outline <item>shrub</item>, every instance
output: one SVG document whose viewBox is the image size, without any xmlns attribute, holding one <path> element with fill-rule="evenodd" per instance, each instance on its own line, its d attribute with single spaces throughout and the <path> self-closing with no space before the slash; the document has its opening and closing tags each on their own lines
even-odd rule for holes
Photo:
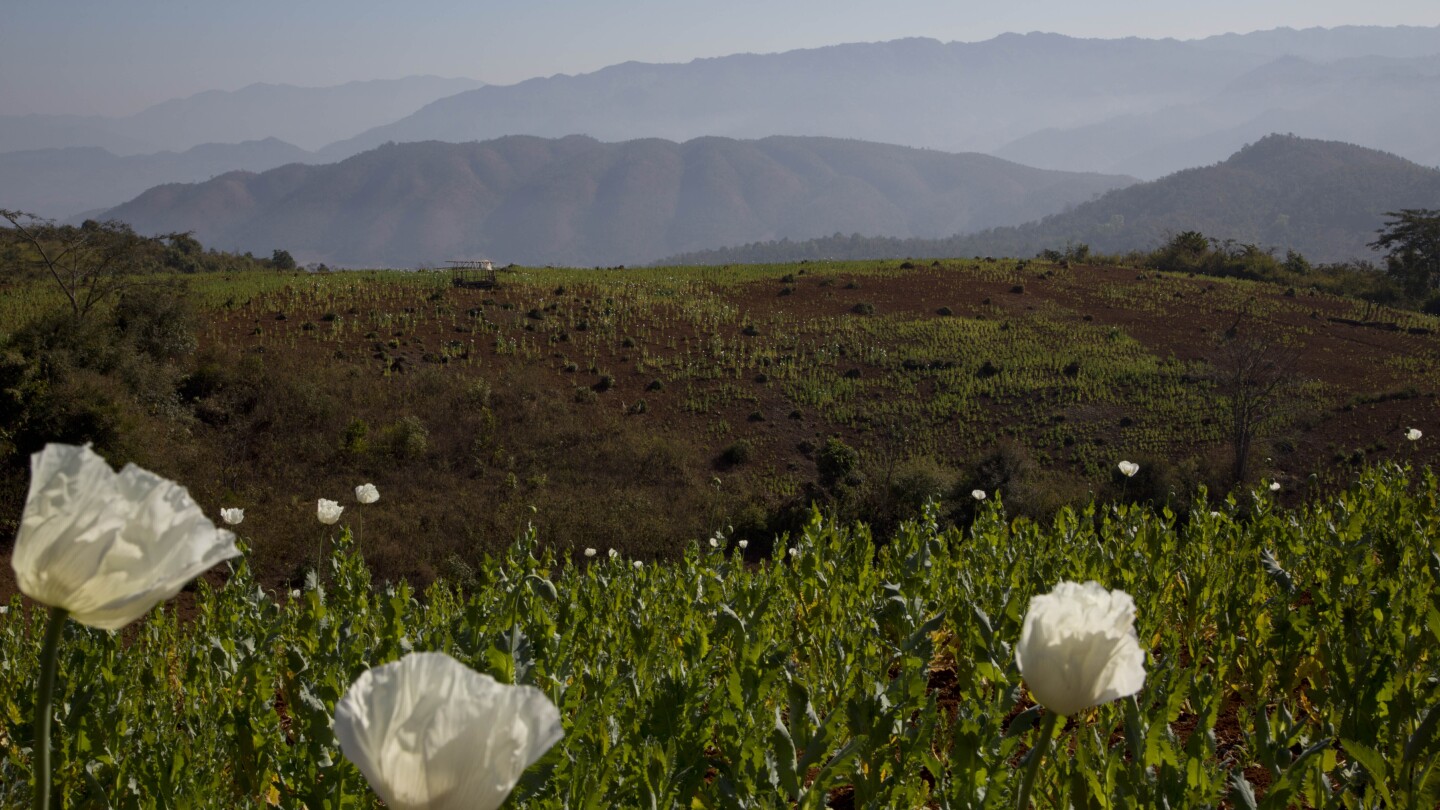
<svg viewBox="0 0 1440 810">
<path fill-rule="evenodd" d="M 472 408 L 484 408 L 490 406 L 493 394 L 493 390 L 489 382 L 483 379 L 476 379 L 469 384 L 465 391 L 465 404 Z"/>
<path fill-rule="evenodd" d="M 116 331 L 133 345 L 136 351 L 157 360 L 176 360 L 193 352 L 198 344 L 193 331 L 195 317 L 193 305 L 182 285 L 165 284 L 161 285 L 135 287 L 122 294 L 116 304 L 113 316 Z"/>
<path fill-rule="evenodd" d="M 825 488 L 834 489 L 840 484 L 855 485 L 860 483 L 858 472 L 860 457 L 859 451 L 837 438 L 831 437 L 819 451 L 816 462 L 820 482 Z"/>
<path fill-rule="evenodd" d="M 407 415 L 397 420 L 385 429 L 385 445 L 392 456 L 401 460 L 412 460 L 420 458 L 429 451 L 429 431 L 417 416 Z"/>
<path fill-rule="evenodd" d="M 344 452 L 354 455 L 366 454 L 369 448 L 368 436 L 369 432 L 369 426 L 364 420 L 356 418 L 352 420 L 347 426 L 342 436 L 341 447 Z"/>
<path fill-rule="evenodd" d="M 747 440 L 742 439 L 733 443 L 724 449 L 721 454 L 721 461 L 728 466 L 734 466 L 744 464 L 753 459 L 754 449 L 752 443 Z"/>
<path fill-rule="evenodd" d="M 939 501 L 952 492 L 959 476 L 955 471 L 928 457 L 908 459 L 898 465 L 890 478 L 887 495 L 896 518 L 903 518 L 918 514 L 927 501 Z"/>
</svg>

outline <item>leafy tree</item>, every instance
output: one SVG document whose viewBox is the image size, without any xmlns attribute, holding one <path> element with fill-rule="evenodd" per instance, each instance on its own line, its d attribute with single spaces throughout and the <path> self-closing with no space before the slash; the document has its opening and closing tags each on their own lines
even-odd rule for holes
<svg viewBox="0 0 1440 810">
<path fill-rule="evenodd" d="M 1402 209 L 1385 213 L 1390 218 L 1378 232 L 1379 237 L 1368 245 L 1374 249 L 1386 251 L 1387 273 L 1402 284 L 1409 296 L 1420 297 L 1440 284 L 1440 209 Z"/>
<path fill-rule="evenodd" d="M 271 262 L 277 270 L 283 271 L 287 271 L 296 269 L 297 265 L 291 254 L 287 250 L 277 249 L 272 252 Z"/>
<path fill-rule="evenodd" d="M 1153 264 L 1159 269 L 1173 271 L 1194 271 L 1205 263 L 1211 254 L 1211 241 L 1199 231 L 1189 230 L 1174 235 L 1152 257 Z"/>
<path fill-rule="evenodd" d="M 28 264 L 32 271 L 51 278 L 66 298 L 74 321 L 83 320 L 97 305 L 122 293 L 134 284 L 137 275 L 160 268 L 167 248 L 166 241 L 176 236 L 144 237 L 137 234 L 126 224 L 118 221 L 97 222 L 89 219 L 79 226 L 61 225 L 25 212 L 0 209 L 0 217 L 9 222 L 11 239 L 22 247 L 17 267 L 24 268 Z"/>
</svg>

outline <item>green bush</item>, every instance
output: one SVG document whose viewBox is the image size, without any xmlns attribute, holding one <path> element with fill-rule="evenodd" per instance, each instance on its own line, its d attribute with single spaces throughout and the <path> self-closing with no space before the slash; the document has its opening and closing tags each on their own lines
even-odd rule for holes
<svg viewBox="0 0 1440 810">
<path fill-rule="evenodd" d="M 730 467 L 744 464 L 753 459 L 754 451 L 753 445 L 749 440 L 741 439 L 727 446 L 722 452 L 720 457 L 722 462 Z"/>
<path fill-rule="evenodd" d="M 384 429 L 384 443 L 391 455 L 398 460 L 415 460 L 425 455 L 429 449 L 429 431 L 417 416 L 409 415 L 400 418 Z"/>
</svg>

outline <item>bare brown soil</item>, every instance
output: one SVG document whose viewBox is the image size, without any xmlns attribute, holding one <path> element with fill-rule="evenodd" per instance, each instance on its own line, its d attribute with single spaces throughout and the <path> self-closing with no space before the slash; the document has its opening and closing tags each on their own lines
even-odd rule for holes
<svg viewBox="0 0 1440 810">
<path fill-rule="evenodd" d="M 536 359 L 498 353 L 491 339 L 474 339 L 467 325 L 474 312 L 513 335 L 539 323 L 530 313 L 551 303 L 564 306 L 545 317 L 580 317 L 606 306 L 595 294 L 511 284 L 492 290 L 456 289 L 379 304 L 392 313 L 445 311 L 446 317 L 417 318 L 384 332 L 346 332 L 326 340 L 330 320 L 371 316 L 358 307 L 333 313 L 322 303 L 263 311 L 244 305 L 210 311 L 200 355 L 227 369 L 251 365 L 256 400 L 182 430 L 149 427 L 135 460 L 184 482 L 206 508 L 243 504 L 253 563 L 270 588 L 292 585 L 329 535 L 314 519 L 314 499 L 344 497 L 359 482 L 379 485 L 383 500 L 371 507 L 348 503 L 346 517 L 381 577 L 423 580 L 457 573 L 453 563 L 503 548 L 529 523 L 562 556 L 590 547 L 615 547 L 634 557 L 664 558 L 682 543 L 743 519 L 748 506 L 774 508 L 787 497 L 765 490 L 767 480 L 816 481 L 815 448 L 835 436 L 874 457 L 885 449 L 874 425 L 828 423 L 817 410 L 795 405 L 780 385 L 761 376 L 650 387 L 657 375 L 635 370 L 642 353 L 671 359 L 702 349 L 709 336 L 675 323 L 647 323 L 643 342 L 591 341 L 575 330 Z M 782 314 L 792 322 L 901 315 L 912 318 L 979 317 L 1019 321 L 1036 312 L 1121 331 L 1158 357 L 1189 361 L 1207 358 L 1217 335 L 1237 321 L 1237 298 L 1215 279 L 1171 276 L 1113 267 L 1050 268 L 1036 264 L 994 281 L 937 261 L 872 275 L 800 271 L 789 283 L 774 279 L 714 288 L 741 313 L 724 336 L 743 339 L 742 325 Z M 1246 289 L 1247 327 L 1290 336 L 1300 348 L 1299 372 L 1328 391 L 1325 405 L 1289 431 L 1287 451 L 1270 455 L 1262 473 L 1287 482 L 1280 499 L 1295 502 L 1348 479 L 1354 464 L 1390 458 L 1432 465 L 1440 448 L 1433 381 L 1406 374 L 1395 358 L 1440 358 L 1440 334 L 1384 327 L 1388 313 L 1358 319 L 1356 302 L 1254 284 Z M 1023 441 L 1040 426 L 1012 426 L 1014 403 L 988 402 L 975 424 L 947 424 L 944 453 L 958 470 L 1005 425 Z M 348 423 L 362 419 L 378 447 L 384 427 L 409 414 L 428 428 L 428 447 L 414 458 L 339 449 Z M 1116 418 L 1137 405 L 1067 405 L 1070 422 L 1123 453 Z M 464 391 L 479 378 L 491 384 L 490 426 L 483 425 Z M 731 391 L 700 412 L 686 407 L 687 397 L 725 386 Z M 744 438 L 754 454 L 741 465 L 726 465 L 723 450 Z M 864 376 L 886 371 L 840 356 L 833 371 Z M 1224 456 L 1224 448 L 1176 445 L 1173 456 Z M 0 599 L 14 591 L 10 566 L 0 564 Z M 1126 306 L 1122 296 L 1131 288 L 1148 304 L 1139 310 Z M 1401 436 L 1411 426 L 1426 431 L 1427 440 L 1411 444 Z M 931 396 L 934 385 L 921 380 L 919 397 Z M 873 316 L 855 312 L 858 301 L 873 307 Z"/>
</svg>

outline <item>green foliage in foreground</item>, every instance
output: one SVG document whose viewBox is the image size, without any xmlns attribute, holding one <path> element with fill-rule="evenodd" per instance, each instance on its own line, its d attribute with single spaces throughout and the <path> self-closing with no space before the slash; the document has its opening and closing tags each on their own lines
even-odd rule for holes
<svg viewBox="0 0 1440 810">
<path fill-rule="evenodd" d="M 1040 713 L 1026 698 L 1012 655 L 1029 599 L 1063 579 L 1094 580 L 1134 595 L 1149 677 L 1140 694 L 1069 719 L 1043 766 L 1035 794 L 1064 807 L 1234 806 L 1429 807 L 1440 801 L 1440 676 L 1440 513 L 1435 478 L 1391 467 L 1369 472 L 1345 495 L 1302 511 L 1275 510 L 1265 494 L 1194 510 L 1187 526 L 1139 508 L 1062 511 L 1052 525 L 1005 521 L 999 505 L 988 506 L 967 533 L 910 523 L 878 551 L 866 531 L 814 519 L 788 555 L 754 565 L 703 544 L 672 565 L 637 567 L 601 554 L 586 566 L 553 559 L 533 533 L 475 571 L 471 593 L 436 584 L 422 596 L 372 583 L 356 546 L 343 538 L 321 583 L 280 602 L 258 589 L 242 561 L 222 590 L 199 587 L 197 617 L 183 624 L 167 609 L 127 633 L 109 634 L 70 624 L 63 644 L 57 715 L 58 777 L 67 807 L 373 807 L 374 801 L 357 770 L 341 757 L 330 730 L 330 711 L 354 676 L 413 649 L 443 650 L 501 680 L 535 684 L 561 708 L 567 735 L 531 772 L 510 800 L 513 807 L 819 807 L 841 798 L 857 807 L 1012 807 L 1024 754 L 1033 745 Z M 31 700 L 44 617 L 14 603 L 0 624 L 0 807 L 22 805 L 28 793 Z"/>
</svg>

